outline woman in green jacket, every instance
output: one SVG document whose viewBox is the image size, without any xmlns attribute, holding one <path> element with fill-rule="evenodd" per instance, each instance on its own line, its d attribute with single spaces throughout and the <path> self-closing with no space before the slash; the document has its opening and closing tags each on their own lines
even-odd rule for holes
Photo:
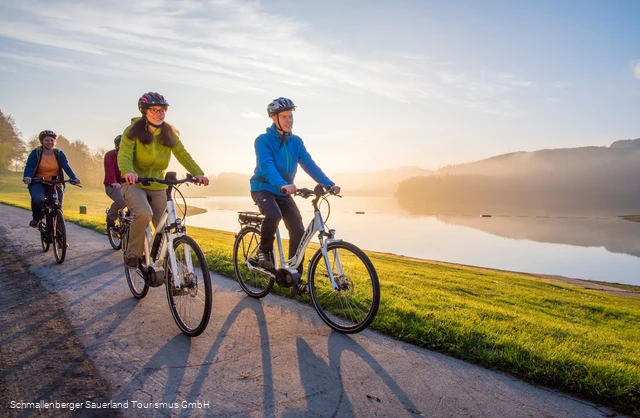
<svg viewBox="0 0 640 418">
<path fill-rule="evenodd" d="M 164 121 L 169 104 L 162 95 L 150 91 L 139 98 L 138 107 L 143 116 L 131 124 L 123 133 L 118 158 L 118 166 L 126 182 L 121 191 L 127 207 L 133 211 L 134 218 L 130 228 L 130 238 L 124 262 L 132 268 L 138 267 L 138 260 L 143 254 L 146 227 L 151 219 L 156 228 L 166 206 L 166 185 L 152 183 L 148 186 L 136 183 L 138 177 L 148 177 L 163 178 L 172 153 L 183 166 L 202 184 L 208 185 L 209 181 L 202 170 L 195 162 L 184 147 L 175 128 Z"/>
</svg>

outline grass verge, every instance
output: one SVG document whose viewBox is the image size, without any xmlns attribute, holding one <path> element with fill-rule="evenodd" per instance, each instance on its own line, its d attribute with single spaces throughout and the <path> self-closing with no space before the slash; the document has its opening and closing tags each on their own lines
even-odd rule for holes
<svg viewBox="0 0 640 418">
<path fill-rule="evenodd" d="M 381 307 L 372 328 L 394 338 L 516 376 L 529 382 L 555 388 L 634 416 L 640 416 L 640 299 L 624 298 L 528 275 L 409 258 L 390 254 L 367 252 L 377 269 L 382 289 Z M 102 190 L 67 188 L 65 195 L 65 219 L 104 233 L 104 210 L 110 202 Z M 189 227 L 189 234 L 197 240 L 206 254 L 210 269 L 233 279 L 232 246 L 235 233 Z M 17 174 L 0 175 L 1 202 L 29 209 L 29 195 Z M 75 213 L 80 204 L 87 206 L 87 215 Z"/>
</svg>

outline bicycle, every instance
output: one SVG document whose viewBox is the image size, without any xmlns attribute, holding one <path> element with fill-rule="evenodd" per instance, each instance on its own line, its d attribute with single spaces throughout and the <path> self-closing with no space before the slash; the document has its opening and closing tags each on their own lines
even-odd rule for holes
<svg viewBox="0 0 640 418">
<path fill-rule="evenodd" d="M 62 264 L 66 256 L 67 242 L 65 222 L 61 206 L 56 189 L 58 185 L 69 183 L 79 187 L 83 187 L 77 184 L 73 184 L 71 180 L 58 181 L 55 177 L 50 180 L 46 180 L 42 178 L 35 178 L 31 179 L 31 183 L 41 183 L 50 186 L 45 193 L 45 200 L 41 215 L 41 219 L 37 226 L 40 233 L 41 243 L 43 252 L 47 253 L 52 244 L 55 259 L 58 264 Z"/>
<path fill-rule="evenodd" d="M 119 209 L 118 212 L 118 216 L 114 222 L 114 225 L 111 227 L 107 227 L 107 234 L 110 244 L 114 250 L 120 250 L 122 246 L 123 226 L 128 219 L 130 224 L 132 218 L 131 213 L 129 209 Z M 109 209 L 108 207 L 105 213 L 108 213 Z"/>
<path fill-rule="evenodd" d="M 335 230 L 324 228 L 330 212 L 330 206 L 326 195 L 335 195 L 330 187 L 319 185 L 313 190 L 305 188 L 300 189 L 293 195 L 308 198 L 314 196 L 311 202 L 314 210 L 314 216 L 307 227 L 293 258 L 285 261 L 279 229 L 276 230 L 278 257 L 273 257 L 275 268 L 269 271 L 259 266 L 257 253 L 260 241 L 260 229 L 264 216 L 257 212 L 238 212 L 238 218 L 241 228 L 235 239 L 233 250 L 233 258 L 235 274 L 240 286 L 250 297 L 261 298 L 267 295 L 275 284 L 282 287 L 290 287 L 292 296 L 302 295 L 308 293 L 319 316 L 332 329 L 346 334 L 360 332 L 369 326 L 376 316 L 380 301 L 380 288 L 377 273 L 374 266 L 366 254 L 356 246 L 340 239 L 335 239 Z M 307 284 L 301 283 L 298 268 L 302 265 L 307 247 L 315 233 L 317 232 L 320 246 L 310 259 L 307 270 Z M 327 219 L 323 220 L 318 201 L 327 203 L 328 209 Z"/>
<path fill-rule="evenodd" d="M 199 336 L 207 327 L 211 312 L 212 292 L 210 277 L 205 257 L 201 249 L 194 239 L 186 235 L 186 227 L 183 222 L 186 217 L 186 201 L 183 218 L 176 217 L 176 211 L 172 194 L 179 193 L 184 198 L 178 189 L 179 184 L 199 182 L 189 174 L 184 180 L 177 180 L 174 172 L 168 172 L 164 179 L 140 177 L 137 182 L 146 185 L 155 182 L 167 185 L 167 204 L 157 228 L 152 236 L 150 224 L 146 229 L 144 245 L 144 255 L 139 260 L 137 268 L 131 268 L 124 263 L 126 279 L 130 290 L 135 298 L 140 299 L 145 297 L 150 287 L 158 287 L 165 283 L 168 302 L 173 318 L 182 332 L 190 337 Z M 133 216 L 124 216 L 121 228 L 123 259 L 128 246 L 130 229 Z"/>
</svg>

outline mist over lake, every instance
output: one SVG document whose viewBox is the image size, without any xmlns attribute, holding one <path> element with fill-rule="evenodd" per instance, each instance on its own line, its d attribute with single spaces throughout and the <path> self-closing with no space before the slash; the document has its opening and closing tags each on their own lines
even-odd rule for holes
<svg viewBox="0 0 640 418">
<path fill-rule="evenodd" d="M 480 217 L 482 213 L 469 210 L 454 212 L 425 214 L 411 213 L 401 208 L 394 197 L 375 197 L 348 196 L 341 198 L 331 198 L 331 212 L 327 223 L 330 228 L 337 230 L 337 236 L 368 250 L 391 253 L 418 258 L 524 272 L 558 275 L 582 279 L 640 285 L 640 223 L 623 220 L 613 213 L 601 213 L 572 215 L 567 213 L 528 213 L 485 208 L 492 217 Z M 187 218 L 187 225 L 238 232 L 237 211 L 258 210 L 249 196 L 216 197 L 190 198 L 188 204 L 207 209 L 207 213 Z M 310 202 L 296 197 L 305 225 L 311 220 L 312 211 Z M 286 229 L 282 226 L 281 233 L 286 237 Z"/>
</svg>

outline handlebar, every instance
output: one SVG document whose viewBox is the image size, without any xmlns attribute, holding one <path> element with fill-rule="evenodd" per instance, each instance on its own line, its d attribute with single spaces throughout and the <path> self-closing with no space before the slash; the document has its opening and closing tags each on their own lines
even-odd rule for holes
<svg viewBox="0 0 640 418">
<path fill-rule="evenodd" d="M 136 184 L 140 183 L 146 186 L 148 186 L 151 182 L 155 182 L 167 185 L 175 186 L 181 184 L 186 183 L 190 183 L 201 184 L 201 182 L 190 174 L 187 174 L 187 178 L 180 180 L 167 177 L 164 179 L 149 177 L 137 177 Z M 127 183 L 126 179 L 122 178 L 121 177 L 120 182 L 123 183 Z"/>
<path fill-rule="evenodd" d="M 306 199 L 311 196 L 315 196 L 320 197 L 328 194 L 333 195 L 340 197 L 340 195 L 334 192 L 332 186 L 327 186 L 322 184 L 318 184 L 313 190 L 306 188 L 302 188 L 298 189 L 293 195 L 302 197 Z M 281 193 L 286 193 L 284 187 L 281 187 L 280 190 Z"/>
<path fill-rule="evenodd" d="M 46 180 L 43 178 L 31 178 L 31 183 L 39 183 L 46 184 L 51 186 L 55 186 L 55 185 L 68 183 L 77 187 L 83 188 L 80 184 L 76 184 L 72 182 L 76 181 L 71 179 L 64 180 L 60 180 L 54 179 L 50 180 Z"/>
</svg>

